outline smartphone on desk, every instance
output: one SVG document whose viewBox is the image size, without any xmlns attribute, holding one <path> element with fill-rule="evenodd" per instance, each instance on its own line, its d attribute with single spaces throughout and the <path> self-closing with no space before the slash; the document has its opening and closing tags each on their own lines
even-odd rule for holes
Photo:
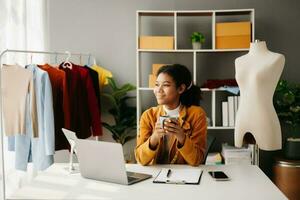
<svg viewBox="0 0 300 200">
<path fill-rule="evenodd" d="M 208 172 L 213 179 L 217 181 L 227 181 L 231 179 L 222 171 L 210 171 Z"/>
</svg>

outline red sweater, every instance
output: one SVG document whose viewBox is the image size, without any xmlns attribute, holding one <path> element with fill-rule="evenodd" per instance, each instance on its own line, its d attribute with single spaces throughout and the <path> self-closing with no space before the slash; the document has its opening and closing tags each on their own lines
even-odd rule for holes
<svg viewBox="0 0 300 200">
<path fill-rule="evenodd" d="M 98 103 L 97 100 L 91 78 L 89 74 L 88 70 L 78 65 L 72 64 L 72 69 L 62 67 L 62 63 L 59 68 L 66 72 L 66 77 L 68 89 L 70 110 L 70 129 L 76 132 L 78 138 L 84 139 L 90 137 L 91 135 L 96 136 L 102 135 L 102 130 Z"/>
</svg>

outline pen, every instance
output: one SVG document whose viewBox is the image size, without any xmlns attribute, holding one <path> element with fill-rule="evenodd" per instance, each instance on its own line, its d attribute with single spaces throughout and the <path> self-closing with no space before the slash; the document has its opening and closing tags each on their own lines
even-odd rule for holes
<svg viewBox="0 0 300 200">
<path fill-rule="evenodd" d="M 168 169 L 167 176 L 169 178 L 171 174 L 171 169 Z"/>
<path fill-rule="evenodd" d="M 183 180 L 179 180 L 175 181 L 177 180 L 173 181 L 167 180 L 166 183 L 173 184 L 185 184 L 187 183 Z"/>
</svg>

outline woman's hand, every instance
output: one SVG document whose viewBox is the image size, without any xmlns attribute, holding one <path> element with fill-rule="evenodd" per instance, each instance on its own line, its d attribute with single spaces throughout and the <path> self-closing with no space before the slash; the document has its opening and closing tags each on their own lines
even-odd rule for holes
<svg viewBox="0 0 300 200">
<path fill-rule="evenodd" d="M 165 130 L 161 128 L 161 124 L 160 124 L 159 120 L 158 120 L 155 125 L 155 127 L 153 133 L 150 138 L 150 148 L 152 149 L 156 149 L 157 146 L 159 141 L 163 136 L 165 134 Z"/>
<path fill-rule="evenodd" d="M 180 126 L 179 122 L 177 120 L 167 119 L 169 120 L 165 120 L 164 125 L 164 129 L 166 133 L 166 134 L 170 134 L 174 135 L 177 139 L 179 143 L 179 145 L 183 145 L 185 141 L 185 137 L 186 137 L 183 130 Z"/>
</svg>

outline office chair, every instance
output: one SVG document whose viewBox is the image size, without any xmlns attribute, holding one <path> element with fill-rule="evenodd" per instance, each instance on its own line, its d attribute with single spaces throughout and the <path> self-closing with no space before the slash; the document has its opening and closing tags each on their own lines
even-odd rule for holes
<svg viewBox="0 0 300 200">
<path fill-rule="evenodd" d="M 207 145 L 206 150 L 204 156 L 203 163 L 201 164 L 205 164 L 209 150 L 211 149 L 216 139 L 217 138 L 209 134 L 207 134 Z"/>
</svg>

